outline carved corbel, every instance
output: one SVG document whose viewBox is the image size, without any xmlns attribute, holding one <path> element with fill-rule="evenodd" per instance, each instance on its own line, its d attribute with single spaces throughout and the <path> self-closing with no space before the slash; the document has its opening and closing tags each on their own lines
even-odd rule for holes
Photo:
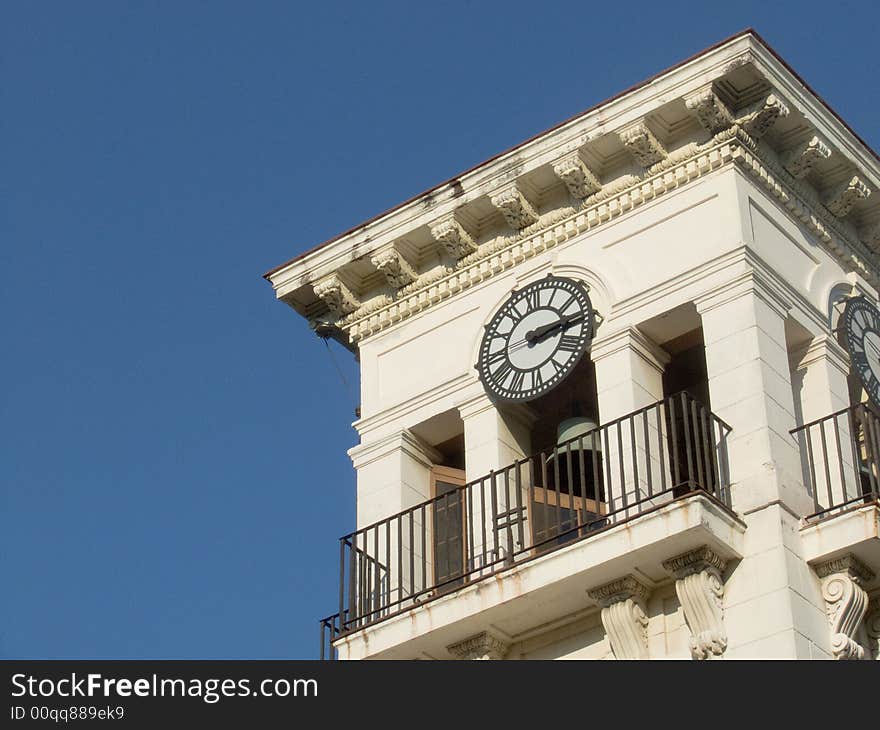
<svg viewBox="0 0 880 730">
<path fill-rule="evenodd" d="M 647 168 L 662 160 L 667 156 L 667 152 L 657 138 L 645 124 L 640 123 L 620 132 L 619 137 L 623 144 L 641 166 Z"/>
<path fill-rule="evenodd" d="M 602 607 L 601 619 L 616 659 L 648 659 L 647 627 L 649 623 L 644 606 L 651 590 L 631 575 L 621 578 L 588 591 L 588 595 Z"/>
<path fill-rule="evenodd" d="M 509 650 L 509 644 L 494 634 L 489 632 L 482 632 L 447 647 L 447 649 L 454 658 L 461 660 L 502 660 Z"/>
<path fill-rule="evenodd" d="M 340 317 L 355 311 L 360 305 L 360 301 L 342 280 L 335 274 L 330 274 L 313 285 L 315 295 L 324 302 L 331 314 Z"/>
<path fill-rule="evenodd" d="M 416 280 L 418 275 L 414 268 L 393 244 L 377 251 L 371 258 L 371 263 L 384 274 L 389 285 L 394 288 L 400 288 Z"/>
<path fill-rule="evenodd" d="M 539 218 L 538 214 L 532 205 L 525 197 L 519 187 L 514 183 L 499 190 L 489 197 L 491 204 L 500 211 L 509 225 L 517 231 L 521 230 L 537 222 Z"/>
<path fill-rule="evenodd" d="M 726 562 L 706 545 L 663 562 L 663 567 L 676 577 L 676 592 L 691 632 L 690 647 L 692 658 L 700 660 L 723 654 L 727 646 L 727 637 L 723 622 L 723 584 L 722 575 Z"/>
<path fill-rule="evenodd" d="M 866 245 L 875 250 L 880 248 L 880 223 L 875 224 L 875 225 L 864 230 L 861 236 L 862 239 Z"/>
<path fill-rule="evenodd" d="M 880 661 L 880 591 L 873 594 L 870 598 L 865 621 L 867 635 L 872 644 L 871 648 L 873 659 Z"/>
<path fill-rule="evenodd" d="M 452 212 L 434 223 L 430 227 L 432 237 L 455 259 L 460 259 L 476 251 L 477 245 L 469 234 L 458 221 Z"/>
<path fill-rule="evenodd" d="M 771 93 L 762 101 L 753 106 L 743 118 L 742 125 L 746 132 L 756 139 L 763 137 L 772 127 L 778 119 L 788 116 L 790 112 L 789 107 L 776 95 Z"/>
<path fill-rule="evenodd" d="M 713 135 L 731 126 L 734 121 L 734 116 L 730 110 L 711 88 L 701 90 L 685 98 L 685 106 L 689 111 L 709 133 Z"/>
<path fill-rule="evenodd" d="M 868 608 L 868 597 L 862 586 L 874 578 L 872 572 L 851 553 L 816 566 L 816 573 L 822 581 L 822 596 L 826 603 L 826 612 L 831 630 L 831 647 L 834 658 L 839 660 L 860 659 L 864 658 L 864 648 L 856 641 L 855 636 Z"/>
<path fill-rule="evenodd" d="M 781 160 L 786 170 L 795 178 L 804 178 L 818 161 L 829 158 L 832 152 L 830 146 L 816 134 L 806 141 L 783 154 Z"/>
<path fill-rule="evenodd" d="M 841 218 L 847 215 L 858 200 L 864 199 L 868 198 L 871 193 L 870 188 L 857 176 L 853 176 L 850 180 L 839 185 L 828 194 L 825 199 L 825 206 L 835 216 Z"/>
<path fill-rule="evenodd" d="M 563 181 L 572 197 L 579 199 L 584 199 L 600 190 L 602 186 L 599 180 L 587 166 L 578 153 L 574 152 L 554 163 L 553 168 L 555 175 Z"/>
</svg>

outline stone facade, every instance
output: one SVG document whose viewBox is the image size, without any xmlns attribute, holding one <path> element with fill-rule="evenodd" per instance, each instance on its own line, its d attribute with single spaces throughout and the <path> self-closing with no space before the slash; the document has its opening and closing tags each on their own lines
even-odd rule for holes
<svg viewBox="0 0 880 730">
<path fill-rule="evenodd" d="M 846 428 L 824 452 L 829 475 L 810 476 L 803 427 L 860 400 L 833 325 L 838 299 L 859 294 L 877 302 L 880 162 L 753 32 L 746 32 L 598 107 L 267 274 L 277 296 L 303 316 L 332 329 L 358 353 L 361 371 L 360 443 L 349 451 L 357 471 L 358 527 L 368 530 L 351 563 L 377 546 L 368 569 L 376 591 L 357 600 L 379 601 L 365 625 L 349 626 L 335 643 L 340 658 L 674 658 L 687 659 L 796 658 L 870 659 L 878 656 L 877 592 L 880 569 L 880 510 L 869 492 L 852 494 L 846 473 L 869 485 L 864 442 Z M 663 401 L 682 378 L 699 371 L 689 386 L 724 426 L 724 461 L 705 468 L 729 472 L 729 489 L 702 495 L 680 487 L 654 499 L 654 485 L 673 476 L 670 463 L 634 468 L 618 497 L 627 509 L 649 488 L 652 496 L 636 513 L 570 543 L 526 554 L 526 537 L 489 557 L 467 559 L 468 580 L 418 592 L 419 570 L 437 572 L 438 538 L 437 485 L 457 468 L 469 482 L 506 469 L 546 442 L 544 401 L 513 406 L 488 399 L 474 369 L 484 326 L 514 291 L 549 274 L 585 281 L 600 321 L 586 362 L 594 413 L 601 426 Z M 633 432 L 627 446 L 603 445 L 603 460 L 634 464 L 674 430 L 673 421 L 657 421 L 655 431 Z M 456 507 L 472 519 L 477 512 L 490 531 L 520 509 L 512 497 L 502 504 Z M 369 526 L 406 510 L 415 527 L 412 538 Z M 606 494 L 608 512 L 621 509 Z"/>
</svg>

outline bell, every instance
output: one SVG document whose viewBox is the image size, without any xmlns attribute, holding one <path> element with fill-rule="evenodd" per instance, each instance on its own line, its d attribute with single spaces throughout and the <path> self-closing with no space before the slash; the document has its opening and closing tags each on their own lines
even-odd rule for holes
<svg viewBox="0 0 880 730">
<path fill-rule="evenodd" d="M 564 443 L 585 435 L 595 430 L 599 427 L 595 420 L 586 416 L 574 416 L 560 422 L 557 428 L 557 445 L 561 445 Z M 593 437 L 583 439 L 583 450 L 588 451 L 593 450 Z M 601 437 L 597 434 L 595 439 L 596 451 L 602 451 Z M 572 442 L 572 450 L 578 449 L 578 444 Z"/>
</svg>

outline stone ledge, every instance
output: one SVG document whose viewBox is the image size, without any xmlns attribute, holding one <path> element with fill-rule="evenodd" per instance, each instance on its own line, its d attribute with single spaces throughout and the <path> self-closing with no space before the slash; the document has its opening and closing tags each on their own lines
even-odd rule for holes
<svg viewBox="0 0 880 730">
<path fill-rule="evenodd" d="M 693 494 L 659 506 L 652 511 L 550 553 L 544 554 L 490 576 L 475 581 L 460 589 L 388 618 L 379 623 L 341 638 L 335 643 L 340 659 L 380 658 L 385 659 L 406 659 L 424 656 L 447 658 L 447 647 L 490 628 L 515 641 L 517 636 L 537 626 L 584 610 L 596 601 L 587 596 L 586 590 L 632 572 L 647 583 L 667 582 L 669 577 L 662 565 L 663 561 L 692 549 L 707 545 L 725 561 L 742 557 L 745 524 L 720 503 L 703 494 Z"/>
</svg>

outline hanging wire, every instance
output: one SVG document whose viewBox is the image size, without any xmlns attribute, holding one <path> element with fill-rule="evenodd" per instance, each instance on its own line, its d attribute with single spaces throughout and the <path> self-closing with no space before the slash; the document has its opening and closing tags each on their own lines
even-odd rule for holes
<svg viewBox="0 0 880 730">
<path fill-rule="evenodd" d="M 326 348 L 332 362 L 340 378 L 354 405 L 355 411 L 357 413 L 359 406 L 357 399 L 350 384 L 346 378 L 329 344 L 329 337 L 323 336 L 319 334 Z"/>
</svg>

